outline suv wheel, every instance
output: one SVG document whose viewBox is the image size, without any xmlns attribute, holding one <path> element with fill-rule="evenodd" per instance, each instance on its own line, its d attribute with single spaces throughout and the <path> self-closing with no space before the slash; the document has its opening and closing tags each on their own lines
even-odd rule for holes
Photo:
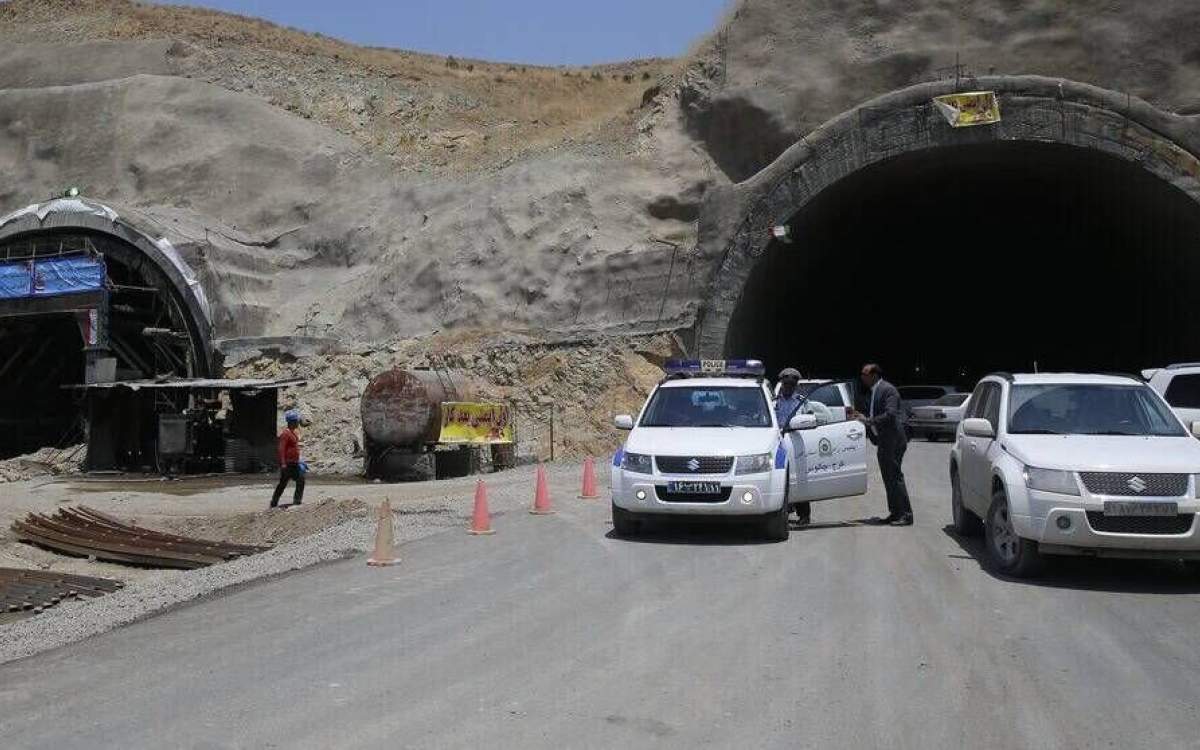
<svg viewBox="0 0 1200 750">
<path fill-rule="evenodd" d="M 636 535 L 641 529 L 641 521 L 635 519 L 633 514 L 626 510 L 620 508 L 613 504 L 612 507 L 612 519 L 615 533 L 619 536 L 626 537 Z"/>
<path fill-rule="evenodd" d="M 763 533 L 766 538 L 772 541 L 787 541 L 790 533 L 789 516 L 789 509 L 786 500 L 781 507 L 780 510 L 767 514 L 763 520 Z"/>
<path fill-rule="evenodd" d="M 1021 578 L 1034 575 L 1041 569 L 1043 562 L 1035 542 L 1018 536 L 1013 525 L 1006 497 L 1002 490 L 998 490 L 993 493 L 993 499 L 988 512 L 986 527 L 986 550 L 987 558 L 993 570 L 1006 575 Z"/>
<path fill-rule="evenodd" d="M 958 535 L 966 537 L 977 537 L 983 532 L 983 524 L 977 515 L 965 508 L 962 502 L 961 485 L 957 470 L 951 470 L 951 477 L 953 528 Z"/>
<path fill-rule="evenodd" d="M 763 518 L 763 536 L 772 541 L 787 541 L 790 534 L 789 520 L 791 505 L 789 498 L 790 494 L 790 481 L 785 478 L 785 494 L 779 510 L 768 514 Z M 786 476 L 790 479 L 790 468 Z"/>
</svg>

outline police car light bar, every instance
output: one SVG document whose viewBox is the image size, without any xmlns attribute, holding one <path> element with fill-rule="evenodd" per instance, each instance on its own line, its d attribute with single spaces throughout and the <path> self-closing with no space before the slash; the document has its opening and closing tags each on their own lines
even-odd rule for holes
<svg viewBox="0 0 1200 750">
<path fill-rule="evenodd" d="M 759 360 L 750 359 L 746 360 L 669 360 L 665 363 L 664 370 L 669 375 L 681 375 L 700 376 L 704 375 L 721 376 L 742 376 L 763 377 L 765 373 L 765 365 Z"/>
</svg>

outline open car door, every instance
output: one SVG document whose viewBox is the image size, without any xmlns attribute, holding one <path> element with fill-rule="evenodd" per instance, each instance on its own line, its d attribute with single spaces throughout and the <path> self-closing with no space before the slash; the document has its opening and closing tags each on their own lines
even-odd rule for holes
<svg viewBox="0 0 1200 750">
<path fill-rule="evenodd" d="M 863 495 L 867 492 L 866 428 L 854 419 L 820 424 L 814 428 L 789 433 L 797 463 L 800 468 L 797 477 L 797 500 L 810 501 Z"/>
</svg>

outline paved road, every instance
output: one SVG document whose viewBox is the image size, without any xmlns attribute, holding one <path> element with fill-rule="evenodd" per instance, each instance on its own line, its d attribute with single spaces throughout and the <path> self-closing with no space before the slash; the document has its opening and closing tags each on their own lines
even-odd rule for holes
<svg viewBox="0 0 1200 750">
<path fill-rule="evenodd" d="M 1038 585 L 1000 580 L 980 569 L 976 548 L 949 535 L 944 446 L 916 443 L 906 461 L 918 522 L 910 529 L 846 525 L 883 508 L 879 495 L 817 506 L 815 527 L 795 533 L 787 544 L 763 544 L 720 529 L 676 529 L 633 542 L 611 538 L 606 504 L 559 499 L 560 514 L 548 518 L 513 512 L 497 520 L 498 535 L 479 539 L 453 531 L 404 546 L 400 568 L 369 569 L 358 559 L 255 585 L 64 649 L 0 667 L 0 734 L 4 748 L 223 747 L 796 747 L 1197 747 L 1200 741 L 1200 584 L 1169 564 L 1087 563 L 1064 564 Z"/>
</svg>

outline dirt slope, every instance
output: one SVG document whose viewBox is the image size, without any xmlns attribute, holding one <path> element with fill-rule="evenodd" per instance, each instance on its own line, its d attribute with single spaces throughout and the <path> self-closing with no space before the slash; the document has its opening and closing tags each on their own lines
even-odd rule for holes
<svg viewBox="0 0 1200 750">
<path fill-rule="evenodd" d="M 0 205 L 19 207 L 75 184 L 87 195 L 109 202 L 173 239 L 200 274 L 215 304 L 218 337 L 319 333 L 359 342 L 377 342 L 500 321 L 557 336 L 630 327 L 639 330 L 687 325 L 698 272 L 676 257 L 693 245 L 699 200 L 714 173 L 680 129 L 671 95 L 643 96 L 670 67 L 660 60 L 576 70 L 497 65 L 362 48 L 248 19 L 197 10 L 113 1 L 18 2 L 0 5 L 0 40 L 10 41 L 0 58 L 0 170 L 15 177 L 0 184 Z"/>
<path fill-rule="evenodd" d="M 147 5 L 119 0 L 16 0 L 0 6 L 0 36 L 14 42 L 55 44 L 52 56 L 45 46 L 0 54 L 0 67 L 21 69 L 22 85 L 57 85 L 110 79 L 138 72 L 191 77 L 254 96 L 351 137 L 409 171 L 443 173 L 492 167 L 571 139 L 603 140 L 620 146 L 631 127 L 630 112 L 638 107 L 644 92 L 675 65 L 671 61 L 648 60 L 585 68 L 551 68 L 440 57 L 396 50 L 357 47 L 325 36 L 284 28 L 258 19 L 187 7 Z M 0 73 L 0 86 L 14 80 L 13 73 Z"/>
</svg>

